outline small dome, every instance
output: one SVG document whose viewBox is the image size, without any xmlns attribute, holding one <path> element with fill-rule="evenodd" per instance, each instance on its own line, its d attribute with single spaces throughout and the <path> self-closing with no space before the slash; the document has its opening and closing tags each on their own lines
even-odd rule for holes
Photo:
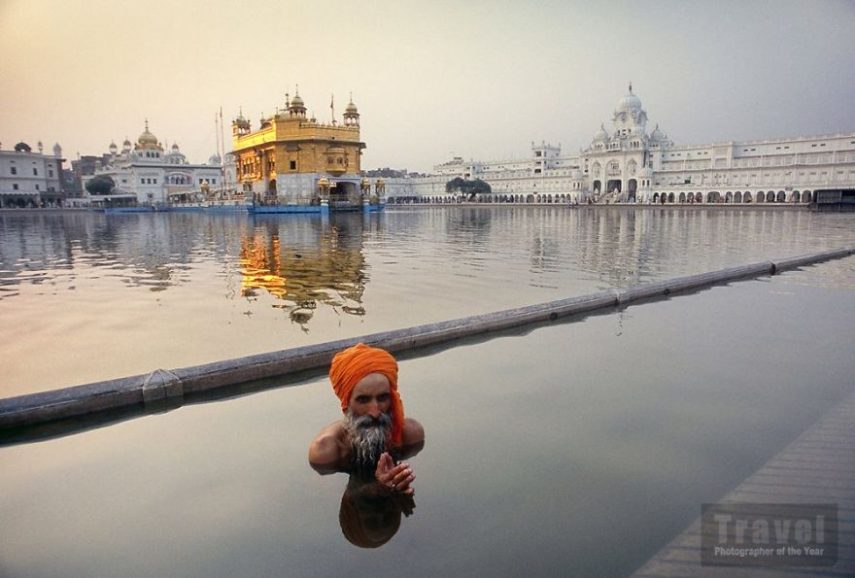
<svg viewBox="0 0 855 578">
<path fill-rule="evenodd" d="M 667 135 L 661 130 L 657 124 L 653 131 L 650 135 L 650 140 L 657 142 L 667 141 Z"/>
<path fill-rule="evenodd" d="M 126 138 L 123 143 L 123 150 L 127 151 L 131 149 L 132 143 Z"/>
<path fill-rule="evenodd" d="M 15 145 L 14 150 L 17 152 L 31 152 L 31 147 L 26 143 L 22 141 Z"/>
<path fill-rule="evenodd" d="M 118 148 L 115 142 L 111 140 L 111 144 L 109 146 L 109 152 L 113 154 L 116 154 L 118 150 Z"/>
<path fill-rule="evenodd" d="M 215 153 L 209 157 L 208 162 L 209 165 L 217 165 L 221 164 L 221 159 L 219 155 Z"/>
<path fill-rule="evenodd" d="M 298 89 L 295 95 L 289 102 L 288 111 L 290 116 L 305 119 L 307 110 L 305 104 L 303 100 L 299 95 Z"/>
<path fill-rule="evenodd" d="M 345 110 L 346 115 L 347 114 L 357 114 L 358 110 L 355 104 L 351 100 L 347 106 Z"/>
<path fill-rule="evenodd" d="M 178 147 L 177 143 L 174 143 L 171 148 L 172 152 L 180 152 L 179 149 L 179 145 Z"/>
<path fill-rule="evenodd" d="M 619 100 L 616 107 L 616 113 L 625 112 L 630 112 L 634 110 L 642 110 L 642 104 L 640 100 L 632 91 L 632 86 L 630 83 L 628 94 Z"/>
<path fill-rule="evenodd" d="M 642 107 L 640 99 L 636 95 L 629 94 L 621 99 L 618 103 L 617 111 L 622 112 L 627 112 L 634 109 L 641 109 Z"/>
<path fill-rule="evenodd" d="M 150 132 L 148 126 L 147 120 L 145 124 L 145 129 L 143 133 L 139 136 L 138 141 L 138 145 L 142 148 L 154 148 L 158 146 L 158 141 L 156 137 Z"/>
<path fill-rule="evenodd" d="M 603 124 L 601 124 L 600 130 L 595 134 L 594 140 L 595 142 L 608 140 L 608 134 L 605 129 Z"/>
</svg>

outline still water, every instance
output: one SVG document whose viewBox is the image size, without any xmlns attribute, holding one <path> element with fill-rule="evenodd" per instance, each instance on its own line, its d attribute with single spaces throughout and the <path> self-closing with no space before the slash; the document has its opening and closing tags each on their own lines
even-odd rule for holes
<svg viewBox="0 0 855 578">
<path fill-rule="evenodd" d="M 401 390 L 407 412 L 425 425 L 428 444 L 412 461 L 417 476 L 415 504 L 377 504 L 359 509 L 348 499 L 346 475 L 318 476 L 306 465 L 307 444 L 322 426 L 337 418 L 337 401 L 322 375 L 225 401 L 183 407 L 64 437 L 0 448 L 0 576 L 340 576 L 346 573 L 425 576 L 623 576 L 629 574 L 699 515 L 701 504 L 719 499 L 855 387 L 851 342 L 855 332 L 855 257 L 749 281 L 471 342 L 401 361 Z M 267 220 L 198 215 L 0 215 L 3 395 L 258 352 L 510 307 L 775 257 L 854 244 L 855 215 L 817 215 L 802 211 L 637 209 L 496 208 L 424 208 L 381 215 Z M 344 536 L 392 535 L 377 549 L 358 548 Z"/>
<path fill-rule="evenodd" d="M 0 358 L 5 360 L 1 397 L 225 359 L 514 307 L 760 260 L 855 244 L 855 218 L 851 215 L 817 215 L 806 211 L 638 209 L 574 210 L 563 207 L 500 207 L 496 208 L 439 208 L 389 212 L 381 215 L 287 216 L 268 219 L 201 214 L 46 214 L 0 213 Z"/>
</svg>

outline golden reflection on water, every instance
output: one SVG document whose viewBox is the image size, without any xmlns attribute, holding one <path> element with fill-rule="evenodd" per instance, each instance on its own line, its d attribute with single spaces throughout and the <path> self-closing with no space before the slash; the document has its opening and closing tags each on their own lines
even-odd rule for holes
<svg viewBox="0 0 855 578">
<path fill-rule="evenodd" d="M 110 215 L 86 212 L 0 212 L 0 357 L 5 361 L 1 397 L 170 368 L 182 367 L 457 318 L 768 259 L 826 250 L 855 244 L 855 214 L 815 214 L 808 211 L 742 210 L 689 210 L 654 208 L 572 209 L 564 207 L 428 207 L 416 209 L 390 208 L 382 214 L 332 214 L 328 217 L 217 215 L 185 213 Z M 849 289 L 855 286 L 855 257 L 810 267 L 809 277 L 786 272 L 780 282 Z"/>
<path fill-rule="evenodd" d="M 307 326 L 319 304 L 330 306 L 350 315 L 363 316 L 365 312 L 362 301 L 366 278 L 365 263 L 360 236 L 349 236 L 346 229 L 329 225 L 319 228 L 313 241 L 302 238 L 300 244 L 292 244 L 280 234 L 278 223 L 270 223 L 265 227 L 259 227 L 241 240 L 239 267 L 241 274 L 241 296 L 247 298 L 257 297 L 259 291 L 264 291 L 281 301 L 273 306 L 287 311 L 290 319 L 307 331 Z"/>
</svg>

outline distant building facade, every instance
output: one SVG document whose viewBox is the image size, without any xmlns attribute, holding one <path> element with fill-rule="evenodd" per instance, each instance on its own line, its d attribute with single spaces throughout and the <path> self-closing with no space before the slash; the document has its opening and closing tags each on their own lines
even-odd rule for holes
<svg viewBox="0 0 855 578">
<path fill-rule="evenodd" d="M 630 85 L 628 94 L 619 100 L 613 114 L 610 132 L 602 125 L 588 146 L 576 155 L 563 155 L 560 146 L 532 144 L 532 156 L 526 159 L 509 161 L 467 162 L 460 158 L 434 167 L 432 174 L 416 177 L 388 179 L 386 186 L 390 202 L 457 202 L 464 200 L 458 192 L 445 192 L 445 184 L 453 178 L 480 179 L 492 185 L 492 194 L 479 196 L 479 202 L 557 203 L 810 203 L 814 198 L 817 190 L 855 189 L 855 133 L 749 141 L 732 141 L 702 145 L 675 145 L 657 125 L 649 133 L 647 113 Z"/>
<path fill-rule="evenodd" d="M 294 205 L 310 205 L 328 202 L 332 204 L 358 204 L 365 197 L 382 193 L 382 180 L 372 183 L 360 175 L 361 154 L 366 145 L 360 139 L 360 117 L 357 107 L 351 100 L 345 109 L 342 122 L 321 123 L 314 118 L 308 118 L 305 103 L 298 93 L 292 98 L 286 95 L 285 108 L 266 118 L 262 118 L 257 129 L 253 130 L 249 121 L 241 114 L 232 123 L 233 145 L 237 180 L 245 195 L 251 195 L 259 202 L 267 204 Z"/>
<path fill-rule="evenodd" d="M 167 151 L 150 131 L 146 120 L 145 129 L 134 145 L 126 138 L 120 151 L 114 142 L 110 144 L 108 153 L 101 158 L 91 157 L 96 167 L 92 174 L 81 175 L 84 194 L 90 202 L 101 203 L 106 201 L 119 202 L 130 202 L 149 205 L 167 204 L 173 196 L 185 195 L 203 190 L 221 190 L 228 186 L 229 171 L 225 171 L 221 158 L 216 154 L 210 157 L 207 164 L 190 164 L 176 143 Z M 97 176 L 109 176 L 116 185 L 112 195 L 90 195 L 85 188 L 86 182 Z M 81 168 L 87 169 L 88 163 Z"/>
<path fill-rule="evenodd" d="M 63 166 L 62 150 L 59 144 L 55 144 L 51 155 L 44 153 L 43 146 L 40 140 L 35 152 L 25 142 L 20 142 L 11 150 L 3 150 L 0 145 L 0 208 L 21 207 L 30 207 L 61 206 L 63 201 Z"/>
</svg>

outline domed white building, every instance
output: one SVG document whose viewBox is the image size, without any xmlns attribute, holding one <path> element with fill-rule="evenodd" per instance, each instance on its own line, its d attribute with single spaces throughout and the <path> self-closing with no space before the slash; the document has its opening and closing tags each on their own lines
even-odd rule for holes
<svg viewBox="0 0 855 578">
<path fill-rule="evenodd" d="M 479 196 L 477 202 L 548 203 L 701 203 L 706 204 L 809 203 L 817 199 L 817 192 L 829 197 L 855 193 L 855 132 L 751 141 L 731 141 L 699 145 L 676 145 L 657 124 L 649 134 L 647 112 L 630 84 L 627 94 L 618 100 L 612 115 L 610 131 L 603 124 L 593 137 L 589 146 L 575 155 L 563 155 L 559 146 L 532 143 L 532 157 L 510 161 L 465 161 L 459 157 L 435 167 L 432 174 L 417 177 L 389 179 L 386 184 L 388 202 L 462 202 L 459 193 L 445 191 L 445 184 L 456 177 L 483 180 L 492 186 L 492 194 Z"/>
<path fill-rule="evenodd" d="M 86 180 L 102 175 L 111 177 L 116 185 L 113 194 L 105 196 L 89 195 L 90 200 L 98 204 L 108 200 L 113 203 L 125 204 L 164 205 L 173 198 L 195 194 L 203 190 L 224 191 L 229 185 L 234 186 L 234 166 L 224 168 L 219 155 L 212 155 L 206 164 L 190 164 L 175 142 L 167 152 L 156 136 L 150 132 L 147 120 L 144 129 L 134 145 L 126 138 L 120 153 L 114 141 L 109 146 L 109 159 L 107 165 Z"/>
<path fill-rule="evenodd" d="M 652 134 L 647 133 L 647 116 L 640 99 L 633 93 L 631 83 L 628 93 L 617 102 L 612 118 L 612 132 L 608 133 L 603 125 L 595 135 L 590 146 L 581 153 L 579 160 L 581 174 L 574 184 L 574 189 L 582 191 L 596 201 L 633 202 L 639 201 L 650 189 L 652 182 L 652 163 L 653 151 L 668 147 L 671 143 L 657 125 Z"/>
</svg>

